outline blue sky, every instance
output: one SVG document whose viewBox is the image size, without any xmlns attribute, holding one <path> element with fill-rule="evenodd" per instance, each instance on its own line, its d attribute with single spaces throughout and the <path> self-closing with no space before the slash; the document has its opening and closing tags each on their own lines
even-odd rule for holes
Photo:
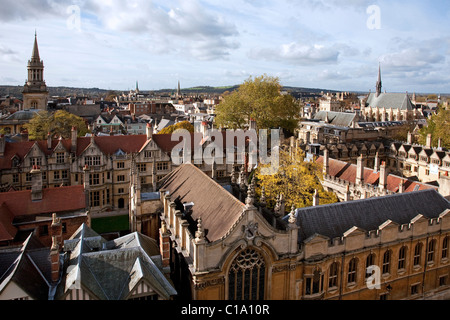
<svg viewBox="0 0 450 320">
<path fill-rule="evenodd" d="M 0 15 L 0 84 L 23 85 L 26 77 L 26 64 L 31 55 L 35 28 L 37 30 L 40 53 L 45 65 L 45 78 L 48 86 L 95 87 L 122 90 L 133 89 L 137 80 L 141 90 L 176 88 L 179 79 L 183 88 L 201 85 L 222 86 L 238 84 L 252 76 L 266 74 L 279 77 L 283 85 L 354 91 L 374 90 L 379 62 L 382 68 L 383 86 L 388 92 L 419 92 L 450 93 L 449 55 L 450 51 L 450 1 L 445 1 L 309 0 L 231 0 L 224 1 L 206 0 L 129 0 L 59 0 L 3 0 Z"/>
</svg>

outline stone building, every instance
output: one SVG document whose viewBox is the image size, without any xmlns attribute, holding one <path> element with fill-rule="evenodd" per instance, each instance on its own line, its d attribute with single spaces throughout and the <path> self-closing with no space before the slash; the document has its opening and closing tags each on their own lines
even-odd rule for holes
<svg viewBox="0 0 450 320">
<path fill-rule="evenodd" d="M 395 175 L 389 169 L 385 161 L 382 161 L 377 151 L 372 167 L 366 167 L 367 156 L 360 155 L 357 160 L 357 164 L 352 164 L 345 161 L 329 158 L 329 151 L 325 149 L 322 156 L 317 157 L 316 162 L 323 166 L 323 178 L 322 185 L 328 191 L 334 192 L 340 201 L 348 201 L 352 200 L 383 196 L 390 194 L 402 193 L 430 189 L 438 190 L 438 187 Z M 445 193 L 441 195 L 447 196 Z"/>
<path fill-rule="evenodd" d="M 369 121 L 402 121 L 418 119 L 421 115 L 412 103 L 407 93 L 390 93 L 382 92 L 381 67 L 379 67 L 378 78 L 376 85 L 376 92 L 369 94 L 367 98 L 363 99 L 361 106 L 361 116 L 365 117 Z"/>
<path fill-rule="evenodd" d="M 449 271 L 450 203 L 432 189 L 327 205 L 292 210 L 286 217 L 268 213 L 254 197 L 254 183 L 241 189 L 248 195 L 243 203 L 193 165 L 185 164 L 176 169 L 163 180 L 160 193 L 162 204 L 160 238 L 162 261 L 171 267 L 174 284 L 181 297 L 197 300 L 215 299 L 224 300 L 257 300 L 366 299 L 370 300 L 389 299 L 437 299 L 450 297 Z M 374 288 L 368 286 L 367 267 L 380 272 L 375 273 L 378 285 Z"/>
</svg>

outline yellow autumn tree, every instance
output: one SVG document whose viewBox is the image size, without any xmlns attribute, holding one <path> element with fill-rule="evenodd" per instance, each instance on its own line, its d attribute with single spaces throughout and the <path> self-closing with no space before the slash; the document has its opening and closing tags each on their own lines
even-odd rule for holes
<svg viewBox="0 0 450 320">
<path fill-rule="evenodd" d="M 192 133 L 194 132 L 194 126 L 188 121 L 183 121 L 178 123 L 167 127 L 161 130 L 158 134 L 171 134 L 175 132 L 176 130 L 183 129 L 188 131 Z"/>
<path fill-rule="evenodd" d="M 309 162 L 305 161 L 305 154 L 300 148 L 294 148 L 291 150 L 280 150 L 279 159 L 279 169 L 274 175 L 261 175 L 261 168 L 269 168 L 270 165 L 260 165 L 255 172 L 255 176 L 259 186 L 256 190 L 258 196 L 261 196 L 261 190 L 264 186 L 267 205 L 271 209 L 275 208 L 277 197 L 282 194 L 285 201 L 287 213 L 293 205 L 297 208 L 307 207 L 313 205 L 313 197 L 317 189 L 320 199 L 319 204 L 329 204 L 339 201 L 334 193 L 325 191 L 320 181 L 323 177 L 322 172 L 322 165 L 318 164 L 313 161 Z"/>
</svg>

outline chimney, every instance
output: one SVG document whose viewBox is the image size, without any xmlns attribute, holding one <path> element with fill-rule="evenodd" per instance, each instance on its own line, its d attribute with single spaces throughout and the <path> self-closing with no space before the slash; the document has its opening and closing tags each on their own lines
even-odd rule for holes
<svg viewBox="0 0 450 320">
<path fill-rule="evenodd" d="M 61 219 L 57 217 L 57 214 L 53 212 L 52 216 L 51 233 L 52 237 L 56 237 L 57 243 L 60 244 L 62 243 L 62 226 Z"/>
<path fill-rule="evenodd" d="M 148 140 L 152 139 L 153 133 L 153 128 L 152 124 L 148 123 L 147 124 L 146 128 L 147 140 Z"/>
<path fill-rule="evenodd" d="M 50 132 L 48 132 L 47 139 L 47 146 L 48 150 L 52 149 L 52 137 Z"/>
<path fill-rule="evenodd" d="M 388 176 L 387 172 L 386 163 L 383 161 L 380 167 L 379 184 L 380 191 L 386 191 L 387 185 L 387 176 Z"/>
<path fill-rule="evenodd" d="M 313 198 L 313 204 L 314 208 L 315 206 L 319 206 L 319 194 L 316 188 Z"/>
<path fill-rule="evenodd" d="M 426 147 L 428 148 L 432 148 L 432 135 L 430 134 L 428 134 L 426 140 Z"/>
<path fill-rule="evenodd" d="M 351 200 L 350 197 L 351 194 L 349 185 L 347 185 L 346 188 L 346 192 L 344 196 L 345 197 L 344 201 L 346 201 L 346 202 Z"/>
<path fill-rule="evenodd" d="M 76 127 L 72 127 L 71 134 L 71 151 L 72 153 L 76 153 L 77 147 L 77 142 L 78 132 Z"/>
<path fill-rule="evenodd" d="M 329 153 L 328 149 L 325 148 L 324 153 L 324 158 L 323 169 L 323 173 L 324 175 L 328 175 L 329 173 Z"/>
<path fill-rule="evenodd" d="M 31 200 L 34 201 L 41 201 L 43 197 L 42 184 L 42 175 L 41 171 L 39 167 L 35 165 L 31 171 L 32 179 Z"/>
<path fill-rule="evenodd" d="M 363 184 L 364 180 L 364 162 L 363 157 L 364 156 L 360 155 L 357 160 L 357 165 L 356 180 L 356 184 L 359 185 Z"/>
<path fill-rule="evenodd" d="M 162 258 L 162 262 L 163 268 L 165 267 L 169 267 L 170 263 L 170 234 L 167 229 L 166 224 L 166 223 L 163 219 L 161 222 L 161 227 L 159 231 L 160 235 L 160 253 Z"/>
<path fill-rule="evenodd" d="M 380 170 L 380 161 L 379 154 L 377 151 L 375 156 L 374 163 L 374 171 L 377 172 Z"/>
<path fill-rule="evenodd" d="M 55 283 L 59 281 L 60 275 L 60 261 L 59 244 L 57 240 L 57 236 L 52 236 L 52 245 L 50 250 L 51 270 L 51 279 L 53 283 Z"/>
<path fill-rule="evenodd" d="M 4 157 L 6 144 L 6 139 L 4 135 L 0 135 L 0 157 Z"/>
<path fill-rule="evenodd" d="M 408 132 L 407 137 L 407 144 L 411 145 L 412 143 L 412 133 L 410 132 Z"/>
<path fill-rule="evenodd" d="M 403 178 L 402 178 L 400 183 L 399 185 L 399 189 L 398 193 L 404 193 L 405 189 L 405 186 Z"/>
</svg>

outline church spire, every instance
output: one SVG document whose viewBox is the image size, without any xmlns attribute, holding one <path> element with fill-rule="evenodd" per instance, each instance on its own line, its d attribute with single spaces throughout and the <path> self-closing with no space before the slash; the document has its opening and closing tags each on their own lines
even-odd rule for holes
<svg viewBox="0 0 450 320">
<path fill-rule="evenodd" d="M 378 79 L 376 85 L 376 94 L 377 98 L 381 93 L 382 89 L 381 70 L 381 66 L 379 63 Z"/>
<path fill-rule="evenodd" d="M 37 60 L 39 63 L 40 61 L 39 51 L 38 47 L 37 38 L 37 33 L 35 29 L 35 37 L 33 49 L 31 60 Z"/>
</svg>

